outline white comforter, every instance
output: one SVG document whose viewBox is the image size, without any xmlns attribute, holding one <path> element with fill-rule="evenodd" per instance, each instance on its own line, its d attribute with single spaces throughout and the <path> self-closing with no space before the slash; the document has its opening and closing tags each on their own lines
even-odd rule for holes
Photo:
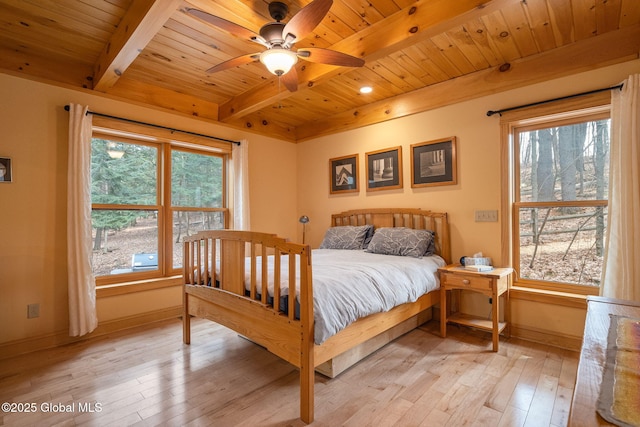
<svg viewBox="0 0 640 427">
<path fill-rule="evenodd" d="M 404 303 L 416 301 L 419 297 L 439 287 L 437 268 L 445 265 L 444 260 L 438 256 L 418 258 L 373 254 L 358 250 L 315 249 L 312 253 L 313 292 L 315 329 L 314 334 L 315 343 L 320 344 L 359 318 L 375 313 L 387 311 L 396 306 Z M 282 284 L 286 283 L 288 272 L 288 257 L 282 257 Z M 283 286 L 281 295 L 288 295 L 288 290 Z M 247 269 L 247 287 L 250 280 L 250 269 Z M 269 283 L 269 294 L 273 293 L 273 283 Z M 260 280 L 259 266 L 256 280 Z M 272 259 L 269 267 L 272 268 Z"/>
<path fill-rule="evenodd" d="M 375 313 L 387 311 L 400 304 L 416 301 L 419 297 L 439 287 L 437 268 L 445 265 L 444 260 L 438 256 L 418 258 L 374 254 L 356 250 L 317 249 L 312 252 L 315 332 L 315 343 L 320 344 L 328 338 L 359 318 Z"/>
</svg>

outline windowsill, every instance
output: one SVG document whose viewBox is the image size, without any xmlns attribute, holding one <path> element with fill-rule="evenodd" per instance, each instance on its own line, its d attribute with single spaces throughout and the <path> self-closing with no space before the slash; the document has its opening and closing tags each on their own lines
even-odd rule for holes
<svg viewBox="0 0 640 427">
<path fill-rule="evenodd" d="M 588 295 L 573 293 L 531 288 L 514 285 L 510 289 L 510 298 L 515 299 L 577 308 L 586 309 L 587 305 L 586 299 Z M 96 294 L 97 298 L 108 297 L 171 287 L 182 285 L 182 276 L 179 275 L 166 278 L 142 280 L 100 286 L 96 288 Z"/>
<path fill-rule="evenodd" d="M 108 297 L 152 290 L 177 286 L 182 286 L 182 275 L 169 277 L 156 279 L 149 279 L 98 286 L 96 288 L 96 298 Z"/>
<path fill-rule="evenodd" d="M 586 310 L 587 306 L 586 300 L 588 295 L 566 292 L 529 288 L 530 287 L 511 286 L 509 295 L 510 299 L 515 299 L 542 303 L 569 307 L 578 308 Z"/>
</svg>

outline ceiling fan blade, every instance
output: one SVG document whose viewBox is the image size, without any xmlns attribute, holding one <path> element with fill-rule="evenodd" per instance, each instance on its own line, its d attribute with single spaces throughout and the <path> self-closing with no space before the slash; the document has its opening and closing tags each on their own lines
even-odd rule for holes
<svg viewBox="0 0 640 427">
<path fill-rule="evenodd" d="M 236 57 L 216 65 L 205 71 L 208 73 L 214 73 L 232 68 L 250 63 L 259 60 L 260 55 L 259 53 L 255 53 Z"/>
<path fill-rule="evenodd" d="M 260 36 L 254 32 L 246 28 L 232 22 L 195 8 L 186 8 L 185 12 L 197 18 L 230 33 L 231 33 L 240 37 L 256 41 Z"/>
<path fill-rule="evenodd" d="M 318 24 L 322 21 L 332 6 L 333 0 L 314 0 L 302 9 L 295 15 L 290 20 L 285 26 L 283 30 L 283 38 L 289 46 L 299 40 L 304 38 L 315 29 Z"/>
<path fill-rule="evenodd" d="M 298 88 L 298 78 L 297 73 L 295 68 L 291 68 L 289 72 L 279 77 L 287 89 L 291 92 L 296 92 Z"/>
<path fill-rule="evenodd" d="M 354 67 L 362 67 L 365 62 L 363 59 L 359 58 L 343 53 L 327 49 L 319 48 L 303 48 L 305 49 L 300 49 L 296 52 L 298 56 L 308 61 L 318 63 L 341 66 Z"/>
</svg>

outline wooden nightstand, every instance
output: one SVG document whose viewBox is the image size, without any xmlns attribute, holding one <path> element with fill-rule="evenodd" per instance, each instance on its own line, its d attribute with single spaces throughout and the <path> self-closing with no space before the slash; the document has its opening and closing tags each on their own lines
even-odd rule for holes
<svg viewBox="0 0 640 427">
<path fill-rule="evenodd" d="M 513 268 L 496 268 L 490 271 L 482 272 L 477 272 L 466 270 L 461 265 L 449 265 L 439 269 L 441 296 L 440 310 L 441 336 L 446 338 L 446 326 L 448 322 L 464 325 L 492 332 L 493 344 L 493 351 L 498 351 L 499 335 L 504 330 L 508 337 L 509 307 L 509 290 L 512 278 Z M 451 290 L 466 290 L 481 293 L 492 298 L 492 315 L 490 320 L 454 312 L 448 316 L 447 309 L 447 292 Z M 499 321 L 499 296 L 504 296 L 505 309 L 504 314 L 504 322 Z"/>
</svg>

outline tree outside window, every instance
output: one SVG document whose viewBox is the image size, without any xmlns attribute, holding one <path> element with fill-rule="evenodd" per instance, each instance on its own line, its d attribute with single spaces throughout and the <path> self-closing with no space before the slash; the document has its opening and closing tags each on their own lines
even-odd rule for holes
<svg viewBox="0 0 640 427">
<path fill-rule="evenodd" d="M 92 186 L 93 271 L 98 279 L 98 284 L 140 279 L 146 277 L 164 277 L 177 274 L 182 264 L 182 238 L 204 229 L 226 228 L 225 155 L 163 143 L 151 143 L 94 134 L 92 141 L 92 162 L 91 166 Z"/>
<path fill-rule="evenodd" d="M 514 177 L 517 181 L 514 208 L 514 258 L 520 281 L 526 282 L 542 282 L 599 287 L 602 271 L 607 210 L 610 119 L 600 114 L 555 122 L 551 119 L 532 125 L 515 128 L 513 135 L 515 143 Z"/>
</svg>

